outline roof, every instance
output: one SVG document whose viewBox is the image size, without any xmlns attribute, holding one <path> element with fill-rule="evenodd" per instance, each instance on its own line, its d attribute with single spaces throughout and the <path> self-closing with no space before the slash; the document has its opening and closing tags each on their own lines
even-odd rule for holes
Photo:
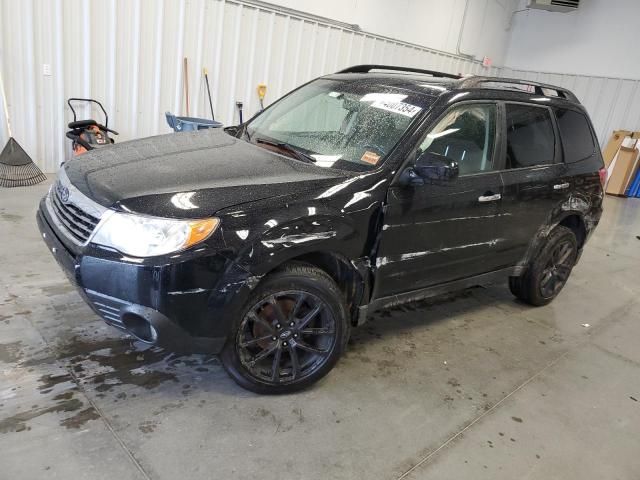
<svg viewBox="0 0 640 480">
<path fill-rule="evenodd" d="M 480 76 L 473 76 L 463 77 L 447 73 L 416 68 L 381 65 L 356 65 L 340 71 L 330 77 L 337 77 L 345 79 L 361 80 L 365 78 L 370 81 L 407 89 L 436 96 L 443 93 L 458 90 L 470 90 L 474 89 L 500 91 L 512 93 L 516 92 L 525 97 L 531 96 L 555 98 L 562 99 L 575 104 L 580 103 L 576 96 L 570 91 L 563 87 L 526 80 L 509 78 Z"/>
</svg>

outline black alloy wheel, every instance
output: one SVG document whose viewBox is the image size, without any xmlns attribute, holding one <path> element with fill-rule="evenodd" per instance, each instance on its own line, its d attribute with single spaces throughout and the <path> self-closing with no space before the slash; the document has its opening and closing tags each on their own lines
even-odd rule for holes
<svg viewBox="0 0 640 480">
<path fill-rule="evenodd" d="M 525 302 L 535 306 L 542 306 L 551 302 L 560 292 L 565 285 L 577 260 L 578 252 L 578 245 L 575 233 L 567 227 L 557 226 L 552 231 L 547 238 L 545 243 L 532 261 L 523 275 L 509 278 L 509 288 L 516 297 Z"/>
<path fill-rule="evenodd" d="M 541 296 L 545 298 L 552 298 L 556 296 L 565 284 L 572 269 L 575 259 L 574 250 L 575 252 L 574 244 L 568 240 L 564 240 L 555 245 L 542 272 L 539 284 Z"/>
<path fill-rule="evenodd" d="M 332 313 L 318 297 L 310 293 L 298 290 L 278 292 L 256 303 L 246 314 L 237 333 L 236 346 L 238 355 L 244 367 L 257 379 L 274 384 L 286 383 L 306 378 L 320 368 L 335 345 L 336 339 L 335 319 Z"/>
<path fill-rule="evenodd" d="M 229 336 L 221 354 L 222 363 L 229 374 L 241 386 L 256 393 L 271 394 L 294 392 L 307 387 L 326 375 L 333 367 L 346 347 L 350 326 L 343 295 L 333 279 L 324 271 L 309 265 L 297 262 L 288 264 L 265 277 L 247 301 Z"/>
</svg>

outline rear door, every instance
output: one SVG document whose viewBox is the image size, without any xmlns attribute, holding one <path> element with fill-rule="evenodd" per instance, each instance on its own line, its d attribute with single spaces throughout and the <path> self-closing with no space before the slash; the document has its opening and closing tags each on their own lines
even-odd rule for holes
<svg viewBox="0 0 640 480">
<path fill-rule="evenodd" d="M 504 186 L 501 213 L 497 220 L 497 228 L 500 234 L 506 241 L 501 243 L 498 255 L 503 266 L 510 266 L 516 264 L 523 258 L 530 243 L 542 225 L 547 222 L 555 206 L 570 189 L 570 182 L 566 180 L 567 169 L 562 161 L 561 150 L 552 111 L 549 107 L 522 103 L 504 103 L 504 116 L 505 168 L 501 173 Z"/>
</svg>

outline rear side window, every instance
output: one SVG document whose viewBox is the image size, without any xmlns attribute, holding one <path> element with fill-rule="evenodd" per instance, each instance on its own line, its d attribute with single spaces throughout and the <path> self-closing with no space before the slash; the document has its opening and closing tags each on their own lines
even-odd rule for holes
<svg viewBox="0 0 640 480">
<path fill-rule="evenodd" d="M 555 111 L 562 141 L 565 162 L 571 163 L 583 160 L 593 155 L 595 148 L 594 140 L 592 134 L 587 118 L 581 113 L 572 110 L 564 109 L 557 109 Z"/>
<path fill-rule="evenodd" d="M 520 168 L 554 163 L 555 151 L 555 136 L 550 113 L 547 108 L 517 104 L 506 104 L 507 144 L 507 168 Z"/>
</svg>

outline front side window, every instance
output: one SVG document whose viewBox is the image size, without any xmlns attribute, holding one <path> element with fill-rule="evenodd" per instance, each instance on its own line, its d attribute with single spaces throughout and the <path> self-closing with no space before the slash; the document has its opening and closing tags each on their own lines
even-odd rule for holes
<svg viewBox="0 0 640 480">
<path fill-rule="evenodd" d="M 555 149 L 555 136 L 550 113 L 548 108 L 518 104 L 506 104 L 507 168 L 521 168 L 554 163 Z"/>
<path fill-rule="evenodd" d="M 433 102 L 433 97 L 391 86 L 382 86 L 375 83 L 319 79 L 301 88 L 279 101 L 247 124 L 245 134 L 247 140 L 258 145 L 265 142 L 285 144 L 311 157 L 318 166 L 337 168 L 355 171 L 370 170 L 379 167 L 407 129 Z"/>
<path fill-rule="evenodd" d="M 446 114 L 426 136 L 419 147 L 418 156 L 424 153 L 429 152 L 444 156 L 458 163 L 460 175 L 470 174 L 492 170 L 494 166 L 493 152 L 496 128 L 496 106 L 492 104 L 469 104 L 453 108 Z"/>
<path fill-rule="evenodd" d="M 565 162 L 571 163 L 583 160 L 593 155 L 595 148 L 594 140 L 589 125 L 587 118 L 581 113 L 567 109 L 556 109 L 555 111 L 563 147 Z"/>
</svg>

